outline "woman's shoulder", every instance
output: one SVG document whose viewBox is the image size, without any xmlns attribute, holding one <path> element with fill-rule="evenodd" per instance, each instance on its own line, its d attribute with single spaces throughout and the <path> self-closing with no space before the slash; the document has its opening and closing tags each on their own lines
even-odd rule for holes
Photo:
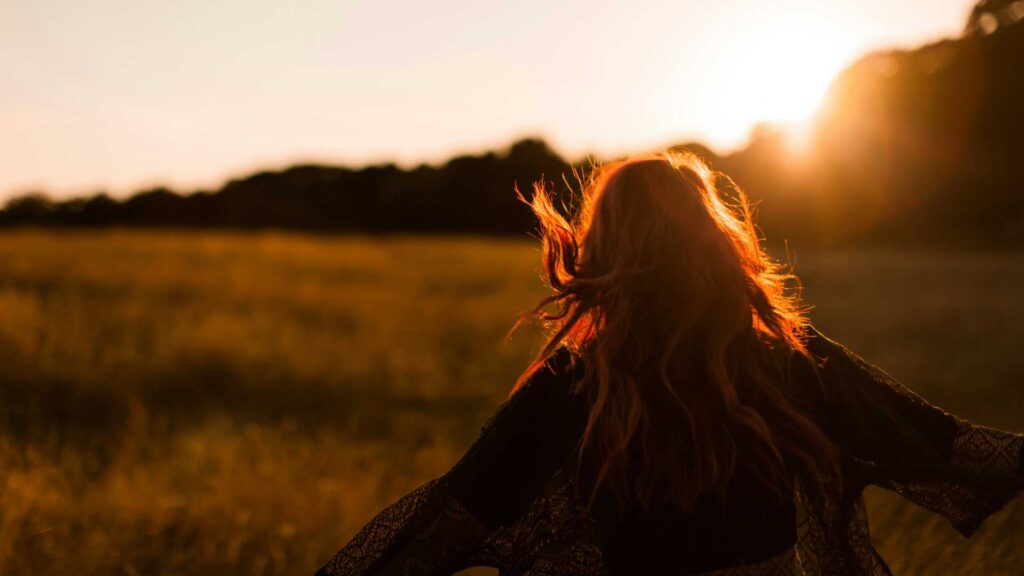
<svg viewBox="0 0 1024 576">
<path fill-rule="evenodd" d="M 582 374 L 582 362 L 576 353 L 565 347 L 561 347 L 556 350 L 536 369 L 510 399 L 514 401 L 518 398 L 522 401 L 542 401 L 564 405 L 573 401 L 576 382 Z"/>
<path fill-rule="evenodd" d="M 489 525 L 500 524 L 522 513 L 572 451 L 579 432 L 579 412 L 573 402 L 572 385 L 573 357 L 566 351 L 559 350 L 545 361 L 513 395 L 499 406 L 484 425 L 477 439 L 453 469 L 454 487 L 460 499 L 479 518 Z"/>
<path fill-rule="evenodd" d="M 824 374 L 828 373 L 833 376 L 838 372 L 842 373 L 861 372 L 868 368 L 875 368 L 847 347 L 824 333 L 818 327 L 808 324 L 802 338 L 805 351 L 799 352 L 795 351 L 791 354 L 790 365 L 790 371 L 797 382 L 805 384 L 811 382 L 817 386 L 821 384 L 820 380 Z"/>
<path fill-rule="evenodd" d="M 502 436 L 510 435 L 525 437 L 550 435 L 563 436 L 571 434 L 569 429 L 576 420 L 579 404 L 575 391 L 575 384 L 579 369 L 578 358 L 567 348 L 559 348 L 548 357 L 492 414 L 483 427 L 483 435 Z"/>
<path fill-rule="evenodd" d="M 809 326 L 805 342 L 807 364 L 812 365 L 815 379 L 825 379 L 829 385 L 830 395 L 854 394 L 858 396 L 869 392 L 900 393 L 909 392 L 897 380 L 884 370 L 861 356 L 843 344 L 824 334 L 817 327 Z"/>
<path fill-rule="evenodd" d="M 582 397 L 576 393 L 576 384 L 583 372 L 580 358 L 569 349 L 562 347 L 551 354 L 498 410 L 490 422 L 503 428 L 519 431 L 528 430 L 530 435 L 543 435 L 551 439 L 558 438 L 567 441 L 577 436 L 582 430 L 581 424 L 585 419 L 585 404 Z"/>
<path fill-rule="evenodd" d="M 838 374 L 848 374 L 855 369 L 856 364 L 863 361 L 847 348 L 824 333 L 813 325 L 808 325 L 801 339 L 804 350 L 791 350 L 783 381 L 788 393 L 806 408 L 816 411 L 831 403 L 834 398 L 835 390 L 833 385 Z"/>
<path fill-rule="evenodd" d="M 871 365 L 846 346 L 824 333 L 817 327 L 813 325 L 808 325 L 805 334 L 804 343 L 809 354 L 816 365 L 822 367 L 829 365 L 836 367 L 848 365 L 862 367 Z"/>
</svg>

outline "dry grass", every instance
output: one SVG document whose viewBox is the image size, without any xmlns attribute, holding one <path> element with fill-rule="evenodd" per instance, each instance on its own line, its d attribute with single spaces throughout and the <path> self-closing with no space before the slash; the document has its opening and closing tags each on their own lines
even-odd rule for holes
<svg viewBox="0 0 1024 576">
<path fill-rule="evenodd" d="M 451 465 L 507 390 L 537 343 L 537 331 L 528 328 L 506 343 L 502 337 L 517 315 L 544 293 L 537 279 L 538 253 L 531 243 L 468 238 L 327 238 L 274 234 L 228 234 L 125 231 L 61 233 L 19 231 L 0 234 L 0 574 L 309 574 L 382 506 Z M 1024 430 L 1024 360 L 1018 352 L 1024 318 L 1024 255 L 862 251 L 799 254 L 796 262 L 817 324 L 937 403 L 981 423 Z M 876 542 L 899 574 L 1019 574 L 1024 563 L 1024 506 L 1018 501 L 989 520 L 976 537 L 962 541 L 940 520 L 885 494 L 869 494 Z"/>
</svg>

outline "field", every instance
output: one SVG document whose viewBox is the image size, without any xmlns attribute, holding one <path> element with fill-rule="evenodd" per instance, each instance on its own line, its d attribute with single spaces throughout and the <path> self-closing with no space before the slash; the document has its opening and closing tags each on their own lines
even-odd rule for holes
<svg viewBox="0 0 1024 576">
<path fill-rule="evenodd" d="M 506 341 L 505 333 L 518 315 L 545 293 L 538 276 L 539 252 L 532 242 L 472 238 L 354 237 L 125 231 L 56 233 L 27 230 L 0 233 L 0 574 L 189 574 L 246 575 L 311 573 L 386 503 L 448 468 L 465 449 L 538 345 L 539 331 L 527 327 Z M 817 326 L 894 375 L 935 403 L 979 423 L 1024 431 L 1024 254 L 865 249 L 853 251 L 798 251 L 791 255 Z M 874 540 L 897 574 L 1024 574 L 1024 501 L 1019 499 L 989 519 L 976 536 L 964 541 L 943 521 L 878 490 L 868 493 Z"/>
</svg>

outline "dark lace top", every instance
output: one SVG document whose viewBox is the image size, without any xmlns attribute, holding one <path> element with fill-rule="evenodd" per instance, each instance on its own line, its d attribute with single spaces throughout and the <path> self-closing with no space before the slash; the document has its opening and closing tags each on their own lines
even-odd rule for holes
<svg viewBox="0 0 1024 576">
<path fill-rule="evenodd" d="M 749 479 L 751 474 L 738 474 L 725 501 L 709 500 L 686 513 L 670 510 L 642 513 L 638 509 L 612 514 L 600 498 L 587 512 L 576 479 L 576 451 L 586 411 L 572 391 L 574 365 L 567 350 L 559 351 L 521 390 L 499 408 L 483 428 L 477 441 L 450 471 L 426 483 L 386 508 L 319 570 L 318 575 L 448 575 L 470 566 L 495 566 L 503 576 L 660 574 L 749 575 L 889 575 L 889 568 L 871 544 L 862 493 L 871 484 L 887 488 L 948 519 L 963 536 L 970 536 L 983 520 L 1024 489 L 1024 435 L 971 424 L 932 405 L 838 343 L 812 330 L 807 348 L 820 361 L 817 375 L 809 362 L 795 362 L 785 383 L 793 400 L 804 407 L 841 451 L 842 479 L 799 473 L 792 498 L 777 497 Z"/>
</svg>

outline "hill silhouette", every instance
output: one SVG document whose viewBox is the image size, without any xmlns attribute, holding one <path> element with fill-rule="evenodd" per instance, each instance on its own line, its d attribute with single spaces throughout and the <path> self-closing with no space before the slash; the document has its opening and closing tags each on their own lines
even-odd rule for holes
<svg viewBox="0 0 1024 576">
<path fill-rule="evenodd" d="M 786 129 L 765 125 L 755 129 L 745 149 L 720 157 L 698 143 L 683 145 L 706 158 L 713 167 L 729 174 L 758 204 L 760 225 L 770 237 L 812 242 L 958 242 L 1013 246 L 1024 245 L 1024 62 L 1024 2 L 985 0 L 971 14 L 962 36 L 914 49 L 871 53 L 841 73 L 832 84 L 803 155 L 795 157 L 788 148 Z M 324 165 L 300 165 L 279 171 L 264 171 L 229 181 L 217 190 L 183 194 L 163 188 L 144 190 L 120 201 L 103 194 L 57 202 L 37 193 L 14 198 L 0 212 L 0 226 L 31 225 L 62 227 L 125 226 L 379 232 L 455 232 L 521 235 L 535 226 L 528 209 L 515 198 L 514 185 L 524 190 L 541 177 L 557 183 L 587 162 L 566 160 L 540 139 L 528 137 L 502 151 L 454 157 L 442 165 L 403 169 L 389 163 L 357 169 Z"/>
</svg>

